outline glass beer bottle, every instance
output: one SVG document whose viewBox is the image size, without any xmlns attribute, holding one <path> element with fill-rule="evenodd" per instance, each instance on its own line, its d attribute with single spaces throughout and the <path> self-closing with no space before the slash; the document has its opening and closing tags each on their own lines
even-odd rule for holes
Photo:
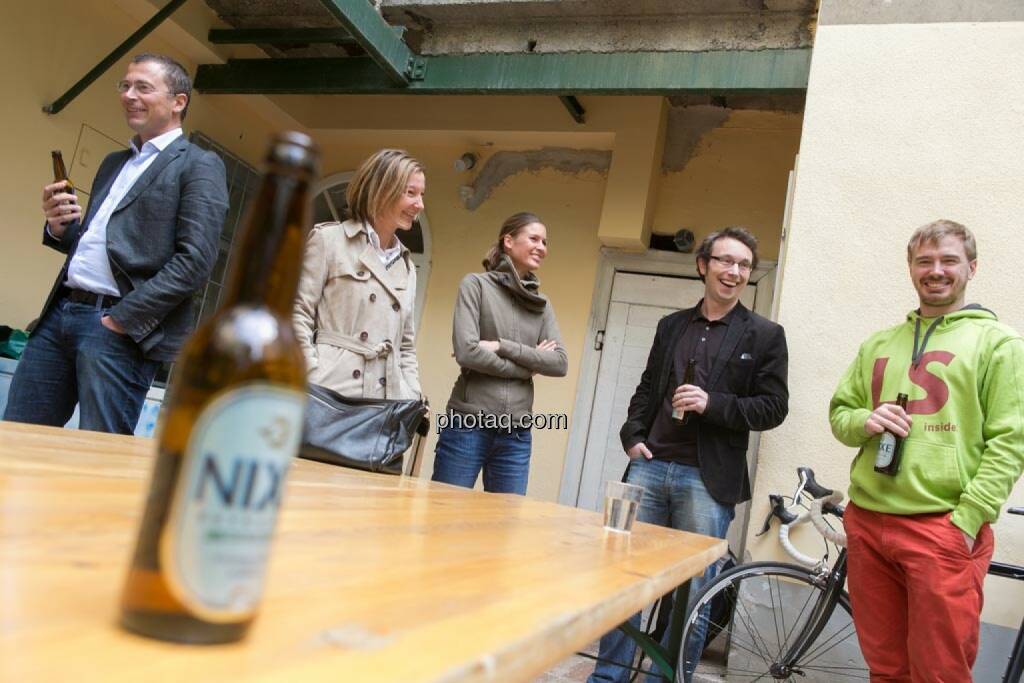
<svg viewBox="0 0 1024 683">
<path fill-rule="evenodd" d="M 673 407 L 671 417 L 674 423 L 681 426 L 686 424 L 689 420 L 691 412 L 680 408 Z M 693 384 L 695 380 L 695 374 L 696 360 L 691 357 L 688 361 L 684 374 L 683 384 Z"/>
<path fill-rule="evenodd" d="M 881 435 L 875 461 L 874 470 L 879 473 L 893 476 L 898 473 L 900 465 L 902 447 L 904 439 L 887 430 Z M 897 403 L 905 412 L 908 402 L 908 394 L 900 393 L 897 397 Z"/>
<path fill-rule="evenodd" d="M 68 182 L 63 191 L 71 194 L 75 193 L 74 187 L 69 178 L 63 158 L 60 150 L 52 150 L 51 154 L 53 166 L 54 183 L 64 181 Z"/>
<path fill-rule="evenodd" d="M 317 172 L 318 152 L 309 137 L 299 133 L 282 133 L 271 140 L 262 185 L 248 212 L 223 299 L 217 312 L 197 329 L 184 348 L 165 409 L 151 483 L 139 534 L 121 599 L 121 625 L 132 631 L 156 638 L 191 643 L 229 642 L 242 638 L 255 616 L 261 596 L 268 555 L 288 467 L 299 447 L 305 398 L 306 374 L 304 360 L 292 327 L 292 311 L 310 219 L 311 185 Z"/>
<path fill-rule="evenodd" d="M 60 150 L 53 150 L 51 153 L 53 168 L 54 183 L 66 181 L 65 187 L 58 192 L 65 192 L 69 194 L 75 194 L 75 188 L 68 175 L 64 161 Z M 71 221 L 65 228 L 74 224 L 78 221 Z M 70 201 L 66 201 L 65 204 L 70 204 Z"/>
</svg>

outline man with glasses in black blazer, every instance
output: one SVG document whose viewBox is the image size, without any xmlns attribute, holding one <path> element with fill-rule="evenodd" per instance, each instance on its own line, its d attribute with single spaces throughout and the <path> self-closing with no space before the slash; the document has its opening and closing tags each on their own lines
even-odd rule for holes
<svg viewBox="0 0 1024 683">
<path fill-rule="evenodd" d="M 706 236 L 695 255 L 698 273 L 705 286 L 704 295 L 695 307 L 668 315 L 659 322 L 645 371 L 629 405 L 627 419 L 619 434 L 629 462 L 625 479 L 645 488 L 637 520 L 724 539 L 734 515 L 734 506 L 751 498 L 746 456 L 750 431 L 764 431 L 780 425 L 788 414 L 787 349 L 784 328 L 743 307 L 740 298 L 757 263 L 757 239 L 741 227 L 729 227 Z M 618 628 L 600 639 L 599 662 L 588 683 L 629 681 L 637 644 Z M 691 597 L 716 573 L 714 564 L 690 582 Z M 698 648 L 688 654 L 683 679 L 689 681 L 701 653 Z M 688 364 L 693 366 L 693 382 L 684 382 Z M 629 621 L 638 627 L 640 618 L 638 613 Z"/>
</svg>

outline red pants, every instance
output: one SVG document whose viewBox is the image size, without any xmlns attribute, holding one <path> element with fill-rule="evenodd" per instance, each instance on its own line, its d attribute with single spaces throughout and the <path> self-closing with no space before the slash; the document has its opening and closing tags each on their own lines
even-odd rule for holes
<svg viewBox="0 0 1024 683">
<path fill-rule="evenodd" d="M 969 552 L 961 530 L 951 523 L 949 513 L 902 516 L 867 511 L 851 503 L 846 508 L 844 523 L 848 537 L 848 585 L 859 642 L 873 681 L 917 683 L 969 683 L 978 648 L 980 614 L 983 601 L 983 582 L 994 548 L 993 532 L 987 523 L 980 528 L 973 550 Z"/>
</svg>

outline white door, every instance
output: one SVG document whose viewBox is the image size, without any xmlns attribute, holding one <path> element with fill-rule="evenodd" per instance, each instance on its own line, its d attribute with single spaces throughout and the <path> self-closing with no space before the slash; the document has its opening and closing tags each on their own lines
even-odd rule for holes
<svg viewBox="0 0 1024 683">
<path fill-rule="evenodd" d="M 606 481 L 621 479 L 627 463 L 619 438 L 619 430 L 625 421 L 629 402 L 640 380 L 652 345 L 658 321 L 670 313 L 695 305 L 703 294 L 704 284 L 697 278 L 663 276 L 616 272 L 614 277 L 585 452 L 577 505 L 583 508 L 600 511 L 603 504 L 603 492 Z M 740 298 L 748 308 L 752 308 L 757 287 L 752 282 Z"/>
</svg>

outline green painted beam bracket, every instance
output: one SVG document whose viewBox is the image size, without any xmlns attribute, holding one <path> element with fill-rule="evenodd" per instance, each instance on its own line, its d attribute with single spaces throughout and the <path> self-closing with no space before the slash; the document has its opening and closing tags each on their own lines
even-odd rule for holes
<svg viewBox="0 0 1024 683">
<path fill-rule="evenodd" d="M 409 58 L 405 73 L 410 81 L 423 81 L 426 74 L 427 63 L 425 59 L 418 56 L 414 55 Z"/>
<path fill-rule="evenodd" d="M 576 123 L 581 124 L 585 124 L 585 110 L 578 98 L 572 95 L 563 95 L 558 98 Z"/>
<path fill-rule="evenodd" d="M 175 11 L 184 4 L 187 0 L 169 0 L 169 2 L 141 27 L 118 46 L 100 62 L 62 95 L 51 103 L 43 106 L 42 112 L 52 115 L 59 113 L 82 92 L 158 26 Z"/>
<path fill-rule="evenodd" d="M 320 0 L 322 5 L 342 24 L 384 73 L 392 84 L 400 87 L 408 84 L 410 79 L 407 74 L 413 53 L 400 37 L 367 0 Z"/>
</svg>

